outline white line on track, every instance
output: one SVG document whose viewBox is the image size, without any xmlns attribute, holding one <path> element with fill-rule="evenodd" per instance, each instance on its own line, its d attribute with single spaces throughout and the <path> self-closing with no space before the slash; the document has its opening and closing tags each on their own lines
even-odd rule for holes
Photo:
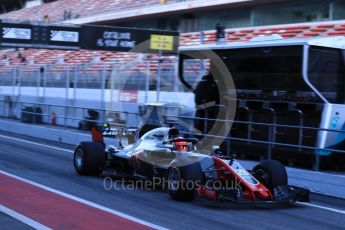
<svg viewBox="0 0 345 230">
<path fill-rule="evenodd" d="M 35 145 L 49 148 L 61 151 L 73 153 L 73 151 L 71 150 L 66 149 L 53 146 L 44 144 L 42 144 L 35 142 L 30 141 L 21 139 L 20 138 L 10 137 L 4 135 L 0 135 L 0 137 L 12 140 L 19 141 L 26 143 Z"/>
<path fill-rule="evenodd" d="M 163 227 L 132 216 L 123 213 L 106 207 L 100 205 L 83 199 L 63 192 L 43 185 L 37 183 L 21 177 L 15 175 L 4 171 L 0 170 L 0 173 L 13 178 L 29 184 L 40 188 L 45 190 L 62 196 L 70 199 L 84 204 L 98 209 L 104 211 L 124 218 L 138 223 L 154 229 L 165 230 L 167 229 Z"/>
<path fill-rule="evenodd" d="M 23 223 L 30 226 L 31 227 L 35 229 L 42 230 L 50 230 L 52 229 L 39 223 L 29 218 L 14 211 L 0 204 L 0 212 L 2 212 L 9 216 L 14 218 Z"/>
<path fill-rule="evenodd" d="M 317 208 L 326 210 L 334 212 L 341 214 L 344 214 L 345 216 L 345 210 L 341 210 L 328 207 L 326 207 L 322 206 L 309 203 L 297 202 L 299 204 L 306 206 Z"/>
<path fill-rule="evenodd" d="M 57 191 L 53 193 L 61 194 L 65 194 L 67 198 L 69 196 L 74 197 L 70 199 L 73 199 L 78 201 L 78 199 L 82 200 L 91 204 L 90 206 L 96 207 L 97 206 L 102 207 L 108 210 L 116 212 L 118 212 L 107 208 L 85 200 L 79 198 L 59 191 L 57 190 L 52 189 L 43 185 L 38 184 L 35 182 L 27 180 L 5 172 L 1 170 L 0 171 L 0 172 L 18 179 L 28 183 L 45 189 L 49 191 Z M 17 138 L 0 135 L 0 137 L 23 142 L 26 143 L 40 146 L 63 151 L 73 153 L 73 151 L 53 146 L 38 143 Z M 308 203 L 296 202 L 302 205 L 317 208 L 326 210 L 334 212 L 341 214 L 345 214 L 345 211 L 336 209 Z M 335 176 L 337 175 L 328 174 L 327 175 Z M 161 227 L 160 229 L 165 229 Z M 101 208 L 100 208 L 100 209 L 104 210 Z M 314 172 L 317 173 L 319 172 Z M 325 174 L 327 173 L 322 173 Z M 92 205 L 97 205 L 95 206 Z M 122 214 L 125 215 L 127 214 Z"/>
<path fill-rule="evenodd" d="M 297 169 L 301 171 L 306 171 L 306 172 L 314 174 L 318 174 L 327 176 L 340 177 L 345 178 L 345 175 L 340 175 L 328 173 L 315 171 L 311 171 L 303 169 Z M 289 167 L 286 169 L 291 170 L 291 169 L 293 170 L 294 168 Z"/>
</svg>

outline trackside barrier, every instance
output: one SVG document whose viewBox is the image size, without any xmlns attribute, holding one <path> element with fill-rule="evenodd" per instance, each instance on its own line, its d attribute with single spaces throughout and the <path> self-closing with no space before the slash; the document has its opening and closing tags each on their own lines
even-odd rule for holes
<svg viewBox="0 0 345 230">
<path fill-rule="evenodd" d="M 270 123 L 256 122 L 252 120 L 253 115 L 249 112 L 249 121 L 228 120 L 183 116 L 174 116 L 163 114 L 164 118 L 173 118 L 179 120 L 193 120 L 194 122 L 198 120 L 203 122 L 205 127 L 212 123 L 219 122 L 223 123 L 225 125 L 233 125 L 235 131 L 241 127 L 246 127 L 245 132 L 241 133 L 247 135 L 244 135 L 237 137 L 231 135 L 214 135 L 202 133 L 196 134 L 192 131 L 186 130 L 181 131 L 181 133 L 189 135 L 195 135 L 201 137 L 207 137 L 218 138 L 227 141 L 236 141 L 249 144 L 261 144 L 267 146 L 267 158 L 271 160 L 273 148 L 278 147 L 286 147 L 296 149 L 300 151 L 305 150 L 311 150 L 314 154 L 315 157 L 314 168 L 318 169 L 320 164 L 319 160 L 320 156 L 318 152 L 322 151 L 345 154 L 345 150 L 325 148 L 319 148 L 315 146 L 310 146 L 303 144 L 303 136 L 305 132 L 317 132 L 322 131 L 338 133 L 345 135 L 345 130 L 319 128 L 303 126 L 303 112 L 299 110 L 290 110 L 299 116 L 299 125 L 295 125 L 277 124 L 276 114 L 277 112 L 272 108 L 266 109 L 266 111 L 276 118 L 274 123 Z M 19 102 L 23 108 L 24 105 L 31 105 L 37 107 L 43 107 L 47 108 L 42 113 L 28 112 L 27 113 L 48 118 L 43 120 L 50 124 L 52 118 L 51 108 L 60 107 L 69 110 L 82 110 L 82 117 L 72 116 L 66 116 L 62 114 L 55 113 L 54 118 L 66 121 L 67 120 L 79 121 L 84 118 L 87 110 L 91 109 L 99 111 L 103 113 L 109 112 L 121 114 L 126 122 L 129 116 L 136 117 L 138 125 L 141 121 L 141 117 L 139 113 L 100 109 L 89 108 L 77 106 L 71 106 L 26 102 Z M 282 142 L 278 137 L 284 129 L 292 129 L 297 131 L 297 141 L 295 144 Z M 129 129 L 138 127 L 128 127 L 126 124 L 117 122 L 108 122 L 114 127 L 120 128 L 115 132 L 120 132 L 126 134 L 128 129 Z M 266 139 L 260 138 L 254 139 L 253 136 L 257 128 L 263 128 L 268 131 L 265 135 Z M 242 107 L 243 111 L 250 112 L 251 110 L 247 107 Z M 2 117 L 8 117 L 8 116 L 3 109 Z M 100 118 L 97 122 L 104 122 Z M 231 147 L 230 147 L 228 152 L 232 152 Z M 292 135 L 291 138 L 295 138 Z"/>
<path fill-rule="evenodd" d="M 75 121 L 79 121 L 84 120 L 88 121 L 105 122 L 101 119 L 95 120 L 91 120 L 85 119 L 88 110 L 93 110 L 98 111 L 102 113 L 109 112 L 119 113 L 119 114 L 123 115 L 123 120 L 127 121 L 129 116 L 137 118 L 137 123 L 141 122 L 138 117 L 138 113 L 131 112 L 117 111 L 114 110 L 110 111 L 106 109 L 86 107 L 76 106 L 70 106 L 55 104 L 51 104 L 31 102 L 16 102 L 20 108 L 31 107 L 37 107 L 42 108 L 42 113 L 38 113 L 29 111 L 25 111 L 25 114 L 38 115 L 46 118 L 43 123 L 49 124 L 53 120 L 60 120 L 60 125 L 65 125 L 67 120 Z M 65 114 L 65 110 L 70 111 L 74 110 L 75 114 L 77 110 L 81 110 L 81 114 L 80 112 L 79 115 L 69 116 L 63 115 Z M 8 117 L 5 110 L 2 108 L 2 115 L 0 112 L 0 116 L 4 117 Z M 114 122 L 111 124 L 115 124 L 118 126 L 124 126 L 124 123 L 118 123 Z M 63 111 L 63 113 L 58 113 L 57 110 Z M 5 101 L 0 99 L 0 103 Z M 19 115 L 15 118 L 20 119 Z"/>
</svg>

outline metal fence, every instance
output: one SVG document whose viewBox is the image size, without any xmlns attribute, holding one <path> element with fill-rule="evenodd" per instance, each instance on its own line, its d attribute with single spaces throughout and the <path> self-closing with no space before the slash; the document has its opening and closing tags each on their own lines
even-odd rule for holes
<svg viewBox="0 0 345 230">
<path fill-rule="evenodd" d="M 157 91 L 157 97 L 159 97 L 160 92 L 185 91 L 185 89 L 177 79 L 176 66 L 176 58 L 145 58 L 139 56 L 125 63 L 94 63 L 70 65 L 66 63 L 41 66 L 20 66 L 10 70 L 4 69 L 0 70 L 0 85 L 3 89 L 1 94 L 12 96 L 23 96 L 50 97 L 55 97 L 69 99 L 78 99 L 79 95 L 84 100 L 86 95 L 83 89 L 94 89 L 99 91 L 93 91 L 94 95 L 89 99 L 105 100 L 106 90 L 123 90 L 142 91 L 146 92 L 151 91 Z M 29 91 L 28 87 L 34 87 L 37 89 Z M 53 90 L 59 88 L 59 92 Z M 110 100 L 114 99 L 110 96 Z"/>
<path fill-rule="evenodd" d="M 328 152 L 345 154 L 344 150 L 337 149 L 319 148 L 314 145 L 308 145 L 303 142 L 303 134 L 309 132 L 321 132 L 340 133 L 345 135 L 345 130 L 326 129 L 296 125 L 286 125 L 274 123 L 263 123 L 251 121 L 224 120 L 185 116 L 172 116 L 168 114 L 162 114 L 165 121 L 169 118 L 174 118 L 174 120 L 181 121 L 192 120 L 192 122 L 199 121 L 203 122 L 204 128 L 217 122 L 219 122 L 224 126 L 245 125 L 248 129 L 247 135 L 241 136 L 233 136 L 231 131 L 226 134 L 212 134 L 201 131 L 196 133 L 191 129 L 180 132 L 185 135 L 194 136 L 201 138 L 207 137 L 216 139 L 227 144 L 227 153 L 234 152 L 233 145 L 240 143 L 244 145 L 258 144 L 266 147 L 266 158 L 270 159 L 274 157 L 273 150 L 277 148 L 286 147 L 296 150 L 296 154 L 300 153 L 303 154 L 307 151 L 312 154 L 314 160 L 313 165 L 314 169 L 319 169 L 320 161 L 320 151 L 328 151 Z M 58 105 L 38 103 L 18 102 L 18 107 L 23 108 L 29 106 L 42 108 L 40 112 L 25 112 L 28 114 L 33 114 L 42 117 L 41 119 L 35 119 L 43 123 L 53 123 L 54 119 L 60 120 L 60 125 L 65 125 L 69 123 L 69 121 L 76 121 L 87 120 L 87 111 L 96 109 L 89 107 L 85 107 Z M 100 108 L 96 111 L 106 114 L 117 114 L 117 119 L 109 123 L 116 127 L 136 128 L 138 127 L 128 127 L 127 122 L 131 119 L 135 119 L 135 123 L 140 124 L 144 115 L 137 112 L 128 112 L 112 110 L 113 111 L 105 110 Z M 294 143 L 285 142 L 278 138 L 277 137 L 282 134 L 276 131 L 280 129 L 288 129 L 297 130 L 298 136 L 294 138 L 298 140 Z M 256 138 L 251 135 L 252 129 L 253 126 L 262 127 L 267 131 L 264 138 Z M 1 105 L 0 110 L 0 116 L 6 117 L 10 117 L 10 114 L 5 110 L 6 104 L 6 100 L 0 100 Z M 105 121 L 99 117 L 97 120 L 88 120 L 100 124 Z M 59 113 L 52 114 L 51 111 L 59 111 L 55 108 L 61 108 Z M 21 114 L 17 114 L 15 117 L 20 118 Z"/>
</svg>

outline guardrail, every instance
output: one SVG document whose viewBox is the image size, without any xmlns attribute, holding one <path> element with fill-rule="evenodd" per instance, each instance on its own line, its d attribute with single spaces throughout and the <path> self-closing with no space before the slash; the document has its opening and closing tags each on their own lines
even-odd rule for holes
<svg viewBox="0 0 345 230">
<path fill-rule="evenodd" d="M 47 117 L 45 124 L 46 123 L 53 123 L 51 121 L 54 116 L 57 120 L 59 118 L 64 121 L 61 125 L 67 126 L 68 120 L 79 121 L 83 120 L 93 122 L 102 122 L 105 120 L 103 119 L 90 120 L 85 118 L 87 114 L 87 110 L 93 110 L 98 111 L 102 113 L 109 112 L 119 113 L 124 117 L 123 120 L 128 120 L 128 116 L 132 115 L 138 117 L 137 113 L 122 111 L 118 111 L 114 110 L 110 111 L 106 109 L 77 106 L 54 104 L 41 103 L 35 102 L 22 101 L 18 102 L 14 102 L 22 109 L 26 107 L 41 107 L 46 108 L 43 110 L 48 112 L 44 113 L 41 113 L 25 111 L 24 113 L 43 117 Z M 67 116 L 68 110 L 72 110 L 72 109 L 76 110 L 80 110 L 83 112 L 78 117 L 72 116 Z M 55 108 L 63 108 L 64 114 L 54 114 L 50 113 L 57 110 L 56 109 L 52 110 L 53 106 Z M 6 112 L 3 108 L 1 116 L 6 117 L 5 111 Z M 115 125 L 124 125 L 121 123 L 112 123 Z M 7 102 L 4 100 L 0 99 L 0 102 Z M 20 116 L 14 116 L 18 119 L 20 119 Z M 137 123 L 141 120 L 138 118 Z"/>
<path fill-rule="evenodd" d="M 9 66 L 2 66 L 0 70 L 0 86 L 17 87 L 19 92 L 21 87 L 53 88 L 80 89 L 86 88 L 91 89 L 96 89 L 143 90 L 148 90 L 154 87 L 157 90 L 183 90 L 182 84 L 177 81 L 175 68 L 176 64 L 176 59 L 168 58 L 148 58 L 150 57 L 136 58 L 132 57 L 133 60 L 111 62 L 91 61 L 89 63 L 77 64 L 65 63 L 63 55 L 55 64 L 23 64 L 15 67 Z M 37 90 L 37 96 L 39 96 L 39 90 Z M 46 92 L 43 89 L 43 94 Z M 11 95 L 14 96 L 14 91 Z"/>
</svg>

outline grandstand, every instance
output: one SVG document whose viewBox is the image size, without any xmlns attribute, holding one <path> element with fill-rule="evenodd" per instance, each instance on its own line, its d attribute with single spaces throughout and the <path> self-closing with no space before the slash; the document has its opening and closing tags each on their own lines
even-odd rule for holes
<svg viewBox="0 0 345 230">
<path fill-rule="evenodd" d="M 78 64 L 89 64 L 94 66 L 104 64 L 122 64 L 128 61 L 135 59 L 136 54 L 121 52 L 97 51 L 80 50 L 76 51 L 53 50 L 39 49 L 21 49 L 17 50 L 11 49 L 9 50 L 0 50 L 0 70 L 30 65 L 36 66 L 47 65 L 53 65 L 60 64 L 61 67 L 68 65 L 72 68 Z M 345 21 L 335 21 L 331 22 L 306 23 L 257 27 L 253 27 L 237 29 L 226 29 L 226 43 L 248 41 L 254 37 L 263 36 L 268 36 L 274 34 L 278 34 L 285 38 L 300 38 L 315 37 L 338 36 L 345 36 Z M 182 33 L 180 39 L 180 45 L 183 46 L 201 44 L 201 32 L 193 32 L 191 33 Z M 216 30 L 204 31 L 204 44 L 216 44 Z M 159 55 L 149 54 L 145 56 L 150 59 L 157 59 Z M 152 63 L 151 71 L 158 68 Z"/>
<path fill-rule="evenodd" d="M 282 25 L 268 26 L 252 27 L 236 29 L 226 29 L 226 43 L 237 42 L 245 42 L 250 40 L 255 37 L 265 36 L 269 36 L 275 34 L 281 35 L 284 38 L 301 38 L 316 37 L 339 36 L 345 36 L 345 21 L 334 21 L 330 22 L 304 23 Z M 200 36 L 201 32 L 197 32 L 193 33 L 185 33 L 181 34 L 181 43 L 180 45 L 184 46 L 200 44 L 201 42 Z M 216 43 L 216 30 L 204 31 L 204 44 L 212 44 Z"/>
<path fill-rule="evenodd" d="M 152 28 L 157 29 L 175 29 L 168 25 L 159 25 L 159 21 L 168 21 L 173 17 L 178 19 L 177 27 L 181 32 L 191 30 L 192 32 L 181 33 L 180 46 L 196 45 L 202 43 L 211 44 L 216 42 L 216 31 L 212 29 L 217 21 L 226 26 L 226 43 L 248 41 L 254 37 L 278 34 L 285 38 L 296 38 L 326 36 L 345 36 L 345 21 L 333 19 L 345 19 L 341 9 L 345 8 L 343 1 L 311 1 L 307 0 L 299 1 L 212 1 L 206 0 L 200 1 L 190 0 L 186 1 L 178 0 L 141 0 L 137 1 L 131 0 L 102 0 L 98 1 L 84 0 L 58 0 L 46 4 L 25 8 L 0 15 L 1 20 L 39 21 L 60 22 L 68 22 L 72 23 L 91 22 L 98 24 L 106 23 L 110 25 Z M 79 50 L 80 51 L 70 51 L 35 49 L 25 49 L 15 50 L 0 50 L 0 71 L 11 69 L 20 66 L 33 66 L 24 68 L 35 70 L 40 66 L 53 65 L 62 70 L 68 65 L 73 69 L 75 65 L 88 65 L 90 69 L 99 69 L 102 64 L 108 64 L 107 67 L 114 63 L 121 64 L 134 59 L 137 55 L 128 53 Z M 279 20 L 274 12 L 263 15 L 265 9 L 280 6 L 290 13 L 282 14 L 278 9 Z M 236 11 L 246 16 L 249 11 L 254 15 L 262 15 L 254 18 L 233 18 L 228 16 Z M 136 17 L 132 21 L 126 16 L 130 9 L 136 11 Z M 157 9 L 163 12 L 170 10 L 165 18 L 155 13 Z M 122 13 L 122 16 L 113 15 L 113 19 L 109 19 L 114 12 Z M 200 30 L 205 27 L 203 40 L 202 40 Z M 156 59 L 158 55 L 148 55 L 147 58 Z M 153 71 L 157 69 L 155 63 L 149 68 Z M 289 24 L 278 24 L 285 21 Z M 205 21 L 207 15 L 210 19 Z M 139 17 L 143 19 L 138 22 Z"/>
<path fill-rule="evenodd" d="M 35 6 L 55 1 L 57 0 L 1 0 L 0 3 L 0 12 L 5 13 L 22 9 L 22 8 L 26 8 Z"/>
<path fill-rule="evenodd" d="M 74 19 L 91 15 L 100 14 L 113 11 L 122 11 L 130 9 L 137 8 L 148 7 L 162 4 L 160 0 L 100 0 L 96 1 L 88 0 L 60 0 L 49 3 L 32 7 L 22 9 L 17 11 L 13 11 L 6 14 L 1 15 L 0 18 L 2 19 L 23 20 L 23 19 L 31 21 L 43 21 L 45 15 L 49 16 L 49 21 L 54 22 L 58 22 L 67 20 Z M 177 1 L 169 1 L 170 3 Z"/>
</svg>

